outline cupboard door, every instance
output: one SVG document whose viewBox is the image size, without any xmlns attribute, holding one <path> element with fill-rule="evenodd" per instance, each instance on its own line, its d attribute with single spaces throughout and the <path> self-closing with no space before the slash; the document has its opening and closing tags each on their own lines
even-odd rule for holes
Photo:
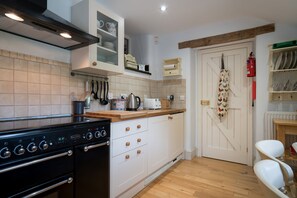
<svg viewBox="0 0 297 198">
<path fill-rule="evenodd" d="M 148 143 L 149 154 L 148 155 L 148 174 L 150 174 L 154 172 L 160 168 L 167 163 L 169 158 L 168 153 L 168 126 L 169 128 L 168 121 L 168 117 L 166 114 L 165 116 L 161 116 L 149 118 Z"/>
<path fill-rule="evenodd" d="M 183 117 L 183 113 L 181 113 L 179 114 L 170 115 L 168 116 L 169 124 L 169 131 L 168 142 L 169 156 L 169 160 L 173 160 L 174 159 L 180 154 L 183 152 L 184 131 Z"/>
<path fill-rule="evenodd" d="M 112 165 L 113 169 L 112 174 L 113 179 L 112 188 L 112 197 L 118 196 L 119 195 L 128 189 L 132 186 L 136 184 L 147 176 L 147 149 L 146 145 L 143 146 L 135 149 L 113 158 L 112 159 Z"/>
</svg>

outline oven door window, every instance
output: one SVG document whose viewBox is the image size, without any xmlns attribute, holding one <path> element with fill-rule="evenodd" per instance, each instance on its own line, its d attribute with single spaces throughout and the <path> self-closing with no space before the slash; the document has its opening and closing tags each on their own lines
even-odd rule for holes
<svg viewBox="0 0 297 198">
<path fill-rule="evenodd" d="M 1 188 L 0 193 L 0 197 L 19 197 L 26 196 L 34 192 L 42 190 L 46 188 L 47 192 L 46 191 L 42 192 L 35 196 L 36 197 L 41 197 L 46 194 L 50 195 L 51 192 L 55 198 L 54 193 L 58 193 L 58 194 L 70 191 L 69 189 L 72 188 L 72 182 L 63 184 L 50 189 L 46 187 L 52 186 L 60 182 L 68 180 L 72 176 L 74 167 L 73 168 L 73 163 L 74 159 L 71 148 L 66 149 L 62 149 L 59 151 L 40 155 L 33 158 L 28 159 L 20 161 L 5 166 L 0 166 L 0 184 Z M 73 197 L 71 196 L 59 196 L 64 198 Z"/>
</svg>

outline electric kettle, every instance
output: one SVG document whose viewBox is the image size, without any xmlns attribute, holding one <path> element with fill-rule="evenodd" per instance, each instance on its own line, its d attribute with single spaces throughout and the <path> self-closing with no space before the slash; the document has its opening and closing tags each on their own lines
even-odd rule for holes
<svg viewBox="0 0 297 198">
<path fill-rule="evenodd" d="M 139 107 L 141 103 L 141 101 L 140 97 L 136 96 L 132 93 L 127 97 L 127 103 L 126 103 L 127 105 L 126 110 L 129 111 L 137 111 L 137 110 Z"/>
</svg>

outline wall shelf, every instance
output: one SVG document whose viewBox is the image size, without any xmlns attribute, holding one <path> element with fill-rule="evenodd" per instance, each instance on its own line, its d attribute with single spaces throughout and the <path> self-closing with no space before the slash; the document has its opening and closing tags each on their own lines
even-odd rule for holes
<svg viewBox="0 0 297 198">
<path fill-rule="evenodd" d="M 125 69 L 137 72 L 149 75 L 152 75 L 150 72 L 138 70 L 136 69 L 125 67 Z"/>
</svg>

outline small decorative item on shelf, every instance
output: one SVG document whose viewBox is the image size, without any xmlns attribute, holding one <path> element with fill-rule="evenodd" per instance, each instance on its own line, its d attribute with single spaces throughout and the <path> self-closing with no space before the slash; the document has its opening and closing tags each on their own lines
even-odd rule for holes
<svg viewBox="0 0 297 198">
<path fill-rule="evenodd" d="M 116 24 L 111 22 L 107 22 L 106 25 L 106 27 L 109 33 L 110 33 L 114 36 L 116 36 L 117 32 L 116 28 Z"/>
<path fill-rule="evenodd" d="M 137 63 L 135 57 L 134 57 L 130 54 L 126 54 L 124 55 L 125 59 L 125 67 L 127 68 L 131 68 L 137 70 Z"/>
<path fill-rule="evenodd" d="M 138 64 L 138 70 L 143 71 L 145 71 L 145 65 L 143 64 Z"/>
<path fill-rule="evenodd" d="M 98 20 L 97 23 L 97 27 L 99 28 L 103 28 L 104 26 L 104 21 L 102 20 Z"/>
</svg>

